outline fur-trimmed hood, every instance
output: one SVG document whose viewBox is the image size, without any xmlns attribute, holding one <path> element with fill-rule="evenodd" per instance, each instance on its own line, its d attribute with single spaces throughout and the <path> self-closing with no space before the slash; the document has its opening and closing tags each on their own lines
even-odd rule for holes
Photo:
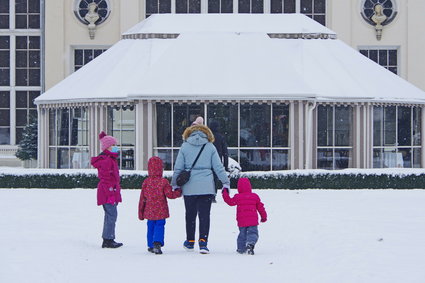
<svg viewBox="0 0 425 283">
<path fill-rule="evenodd" d="M 199 145 L 197 144 L 201 145 L 207 142 L 209 142 L 213 143 L 215 139 L 213 134 L 212 132 L 207 126 L 203 125 L 194 125 L 185 129 L 182 136 L 184 141 L 186 141 L 192 144 Z"/>
</svg>

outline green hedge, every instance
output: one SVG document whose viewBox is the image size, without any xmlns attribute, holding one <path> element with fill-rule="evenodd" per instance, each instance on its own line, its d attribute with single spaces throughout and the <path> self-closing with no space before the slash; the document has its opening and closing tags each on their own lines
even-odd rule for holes
<svg viewBox="0 0 425 283">
<path fill-rule="evenodd" d="M 355 189 L 402 189 L 425 188 L 425 174 L 366 174 L 357 173 L 339 174 L 329 171 L 329 173 L 310 173 L 297 174 L 285 173 L 281 174 L 277 173 L 262 174 L 254 173 L 244 173 L 231 177 L 231 187 L 236 189 L 237 179 L 241 176 L 250 178 L 253 188 L 258 189 Z M 0 173 L 0 188 L 95 188 L 98 181 L 96 174 L 90 173 L 76 173 L 72 174 L 46 173 L 26 174 L 16 175 L 9 173 Z M 141 184 L 146 177 L 146 173 L 121 174 L 121 185 L 123 189 L 140 189 Z M 168 178 L 171 174 L 167 174 Z"/>
</svg>

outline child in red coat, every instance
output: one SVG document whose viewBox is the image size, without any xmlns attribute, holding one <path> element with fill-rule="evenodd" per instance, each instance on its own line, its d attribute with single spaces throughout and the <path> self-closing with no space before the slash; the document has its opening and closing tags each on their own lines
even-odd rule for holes
<svg viewBox="0 0 425 283">
<path fill-rule="evenodd" d="M 238 181 L 238 194 L 235 194 L 233 198 L 229 196 L 229 192 L 227 188 L 223 188 L 222 193 L 223 198 L 226 203 L 231 206 L 237 206 L 236 218 L 240 232 L 237 239 L 237 252 L 241 254 L 247 253 L 254 256 L 254 247 L 258 240 L 258 212 L 261 217 L 261 222 L 267 222 L 267 214 L 263 204 L 257 194 L 253 193 L 250 182 L 248 178 L 240 178 Z"/>
<path fill-rule="evenodd" d="M 97 204 L 102 205 L 105 213 L 102 237 L 103 239 L 102 248 L 117 248 L 123 245 L 122 243 L 118 243 L 114 241 L 115 237 L 115 226 L 117 218 L 117 204 L 122 201 L 120 191 L 121 190 L 119 172 L 117 160 L 118 154 L 117 140 L 114 137 L 106 135 L 103 131 L 99 135 L 99 141 L 100 139 L 102 153 L 100 155 L 91 158 L 91 162 L 92 166 L 98 169 L 98 174 L 99 182 L 97 188 Z"/>
<path fill-rule="evenodd" d="M 149 159 L 148 164 L 148 177 L 143 182 L 140 196 L 138 213 L 140 221 L 141 220 L 147 219 L 147 239 L 148 251 L 157 254 L 162 254 L 161 248 L 164 244 L 165 219 L 169 217 L 169 210 L 167 200 L 167 198 L 174 199 L 181 196 L 181 190 L 177 190 L 173 191 L 169 181 L 163 177 L 163 161 L 158 157 L 154 156 Z"/>
</svg>

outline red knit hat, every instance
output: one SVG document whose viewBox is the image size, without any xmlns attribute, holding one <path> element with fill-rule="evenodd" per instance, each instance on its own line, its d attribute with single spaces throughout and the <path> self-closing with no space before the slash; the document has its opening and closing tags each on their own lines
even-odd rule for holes
<svg viewBox="0 0 425 283">
<path fill-rule="evenodd" d="M 113 145 L 115 145 L 117 144 L 117 140 L 113 136 L 109 136 L 103 131 L 99 134 L 99 138 L 101 145 L 101 149 L 103 152 L 106 148 L 107 149 Z"/>
</svg>

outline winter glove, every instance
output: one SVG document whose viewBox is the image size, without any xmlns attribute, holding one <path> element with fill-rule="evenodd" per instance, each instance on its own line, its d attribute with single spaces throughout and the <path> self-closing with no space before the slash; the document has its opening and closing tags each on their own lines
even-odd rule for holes
<svg viewBox="0 0 425 283">
<path fill-rule="evenodd" d="M 226 192 L 229 193 L 229 189 L 227 187 L 223 187 L 222 189 L 222 193 Z"/>
<path fill-rule="evenodd" d="M 267 218 L 261 218 L 260 222 L 261 221 L 263 223 L 267 221 Z"/>
</svg>

